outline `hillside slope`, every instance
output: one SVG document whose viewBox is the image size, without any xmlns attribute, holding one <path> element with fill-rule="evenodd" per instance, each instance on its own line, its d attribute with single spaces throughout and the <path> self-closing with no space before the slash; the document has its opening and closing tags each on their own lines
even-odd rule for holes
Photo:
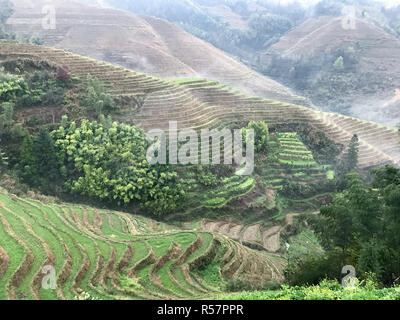
<svg viewBox="0 0 400 320">
<path fill-rule="evenodd" d="M 305 99 L 294 95 L 289 89 L 272 80 L 253 71 L 220 50 L 205 42 L 187 33 L 175 25 L 163 20 L 146 16 L 139 16 L 125 11 L 84 5 L 73 1 L 58 0 L 52 2 L 56 9 L 56 28 L 52 30 L 42 28 L 42 10 L 45 0 L 37 1 L 12 0 L 16 7 L 15 14 L 8 21 L 7 27 L 9 31 L 40 36 L 46 45 L 65 49 L 83 55 L 110 62 L 150 74 L 163 77 L 205 77 L 213 80 L 217 80 L 251 93 L 284 101 L 304 104 L 308 103 Z"/>
<path fill-rule="evenodd" d="M 400 122 L 400 111 L 393 106 L 393 99 L 395 95 L 395 90 L 400 88 L 400 40 L 374 25 L 364 20 L 356 19 L 354 28 L 347 29 L 342 27 L 343 17 L 322 17 L 310 19 L 281 38 L 279 42 L 273 45 L 264 56 L 265 63 L 271 63 L 269 70 L 269 75 L 298 89 L 298 92 L 312 99 L 315 104 L 325 107 L 329 104 L 340 109 L 339 104 L 347 104 L 351 106 L 349 113 L 368 120 L 372 120 L 394 125 Z M 339 57 L 343 57 L 343 67 L 339 64 L 335 68 L 334 63 Z"/>
<path fill-rule="evenodd" d="M 215 127 L 222 123 L 256 120 L 265 120 L 271 125 L 305 123 L 321 131 L 334 141 L 346 146 L 354 134 L 358 134 L 360 142 L 359 163 L 360 168 L 366 168 L 389 163 L 400 164 L 400 136 L 395 128 L 374 123 L 333 113 L 327 113 L 296 105 L 263 98 L 250 96 L 220 83 L 203 79 L 164 80 L 159 78 L 149 76 L 126 69 L 76 55 L 60 50 L 39 46 L 2 42 L 0 48 L 0 60 L 32 59 L 49 62 L 54 65 L 67 66 L 72 74 L 84 79 L 90 74 L 96 76 L 102 81 L 109 84 L 109 92 L 115 96 L 135 100 L 136 108 L 129 106 L 114 118 L 123 122 L 138 125 L 146 130 L 155 128 L 168 129 L 169 121 L 178 121 L 178 128 L 196 128 Z"/>
<path fill-rule="evenodd" d="M 253 283 L 282 279 L 281 271 L 284 265 L 284 260 L 275 255 L 254 251 L 224 237 L 206 232 L 181 231 L 145 218 L 119 212 L 105 211 L 92 208 L 65 204 L 45 204 L 35 200 L 23 199 L 0 192 L 0 299 L 72 299 L 84 292 L 97 299 L 188 299 L 212 297 L 221 292 L 224 282 L 236 277 Z M 42 287 L 42 280 L 47 272 L 42 271 L 44 266 L 52 266 L 55 270 L 55 289 L 51 290 Z M 200 270 L 217 273 L 212 283 Z"/>
</svg>

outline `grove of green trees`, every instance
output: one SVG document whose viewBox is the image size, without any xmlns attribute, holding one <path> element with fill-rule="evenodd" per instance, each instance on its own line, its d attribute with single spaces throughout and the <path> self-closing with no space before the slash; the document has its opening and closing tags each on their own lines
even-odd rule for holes
<svg viewBox="0 0 400 320">
<path fill-rule="evenodd" d="M 308 222 L 316 234 L 326 252 L 322 255 L 310 255 L 291 262 L 286 270 L 287 279 L 292 284 L 304 285 L 309 284 L 316 284 L 324 278 L 342 279 L 341 271 L 343 266 L 348 265 L 354 266 L 357 272 L 357 277 L 362 278 L 369 274 L 373 274 L 380 285 L 389 286 L 400 282 L 400 169 L 392 166 L 386 166 L 372 171 L 373 180 L 369 183 L 364 182 L 356 172 L 347 175 L 347 188 L 343 191 L 336 194 L 331 204 L 321 208 L 320 215 L 308 217 Z"/>
</svg>

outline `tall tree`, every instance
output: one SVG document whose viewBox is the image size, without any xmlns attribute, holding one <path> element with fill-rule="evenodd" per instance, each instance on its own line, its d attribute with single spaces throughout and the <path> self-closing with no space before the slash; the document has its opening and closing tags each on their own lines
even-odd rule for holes
<svg viewBox="0 0 400 320">
<path fill-rule="evenodd" d="M 8 164 L 8 158 L 1 148 L 0 149 L 0 174 L 3 173 L 6 168 L 7 168 Z"/>
<path fill-rule="evenodd" d="M 14 107 L 14 103 L 6 102 L 1 104 L 0 123 L 0 136 L 3 136 L 9 134 L 13 124 Z"/>
<path fill-rule="evenodd" d="M 40 178 L 49 181 L 56 181 L 59 177 L 59 164 L 54 146 L 54 142 L 46 128 L 42 128 L 37 135 L 34 143 L 33 150 L 37 168 L 37 172 Z"/>
<path fill-rule="evenodd" d="M 359 144 L 359 140 L 357 134 L 354 134 L 350 142 L 347 157 L 347 161 L 348 171 L 350 171 L 356 169 L 358 165 Z"/>
<path fill-rule="evenodd" d="M 34 142 L 31 135 L 27 134 L 24 138 L 23 142 L 20 148 L 19 168 L 21 175 L 22 179 L 27 183 L 31 185 L 35 185 L 35 178 L 37 174 L 37 162 L 34 153 Z"/>
</svg>

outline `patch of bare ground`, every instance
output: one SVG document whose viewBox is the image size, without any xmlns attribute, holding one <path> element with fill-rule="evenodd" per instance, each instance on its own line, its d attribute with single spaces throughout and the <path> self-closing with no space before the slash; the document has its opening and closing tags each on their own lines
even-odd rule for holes
<svg viewBox="0 0 400 320">
<path fill-rule="evenodd" d="M 83 223 L 85 226 L 85 228 L 93 232 L 94 232 L 94 228 L 93 227 L 89 221 L 89 219 L 87 211 L 84 208 L 83 210 Z"/>
<path fill-rule="evenodd" d="M 187 259 L 189 256 L 195 252 L 201 247 L 202 243 L 202 239 L 201 237 L 197 235 L 196 241 L 192 243 L 177 260 L 173 263 L 172 268 L 182 265 Z"/>
<path fill-rule="evenodd" d="M 265 249 L 271 252 L 275 252 L 279 250 L 280 248 L 280 236 L 281 226 L 275 226 L 263 232 L 262 242 Z"/>
<path fill-rule="evenodd" d="M 97 229 L 97 232 L 101 232 L 102 225 L 103 223 L 101 214 L 98 214 L 100 213 L 96 211 L 94 214 L 94 226 L 96 231 Z"/>
<path fill-rule="evenodd" d="M 240 236 L 240 233 L 243 227 L 244 226 L 239 224 L 237 225 L 232 225 L 228 233 L 228 236 L 233 239 L 235 240 L 239 240 Z"/>
<path fill-rule="evenodd" d="M 231 223 L 227 222 L 223 224 L 219 227 L 218 233 L 225 235 L 228 235 L 230 228 L 230 224 Z"/>
<path fill-rule="evenodd" d="M 128 216 L 124 214 L 118 213 L 117 213 L 124 221 L 127 227 L 129 233 L 133 235 L 137 235 L 141 234 L 137 229 L 135 224 L 133 223 L 132 219 Z"/>
<path fill-rule="evenodd" d="M 58 276 L 57 283 L 57 287 L 58 293 L 64 300 L 65 298 L 64 294 L 62 290 L 63 286 L 71 274 L 73 262 L 72 263 L 72 258 L 70 252 L 70 250 L 64 241 L 60 236 L 60 241 L 62 244 L 64 249 L 65 255 L 65 261 L 63 266 Z"/>
<path fill-rule="evenodd" d="M 0 278 L 3 276 L 7 269 L 9 264 L 9 257 L 7 253 L 1 245 L 0 246 Z"/>
<path fill-rule="evenodd" d="M 246 242 L 258 242 L 260 237 L 261 229 L 260 224 L 255 224 L 257 225 L 253 225 L 246 228 L 242 235 L 242 240 Z"/>
<path fill-rule="evenodd" d="M 118 263 L 117 268 L 117 272 L 123 272 L 127 266 L 128 266 L 134 255 L 134 250 L 131 244 L 128 244 L 126 249 L 123 255 Z"/>
<path fill-rule="evenodd" d="M 90 267 L 90 261 L 87 253 L 83 246 L 78 243 L 77 244 L 78 248 L 79 247 L 82 257 L 82 263 L 80 268 L 77 274 L 74 279 L 73 288 L 75 294 L 79 293 L 80 289 L 80 285 L 87 273 Z"/>
</svg>

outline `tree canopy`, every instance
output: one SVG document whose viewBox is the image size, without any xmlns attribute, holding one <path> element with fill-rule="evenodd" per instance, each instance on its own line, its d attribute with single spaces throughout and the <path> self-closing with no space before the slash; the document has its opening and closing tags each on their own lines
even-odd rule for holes
<svg viewBox="0 0 400 320">
<path fill-rule="evenodd" d="M 151 166 L 146 159 L 146 151 L 149 146 L 144 132 L 135 127 L 115 122 L 109 127 L 96 122 L 90 122 L 84 119 L 79 127 L 73 122 L 65 126 L 60 126 L 58 130 L 53 131 L 51 135 L 55 142 L 58 158 L 62 165 L 61 171 L 66 178 L 66 188 L 75 193 L 116 203 L 120 205 L 139 204 L 154 214 L 159 215 L 177 208 L 180 204 L 185 193 L 184 189 L 178 178 L 178 174 L 168 166 Z"/>
</svg>

